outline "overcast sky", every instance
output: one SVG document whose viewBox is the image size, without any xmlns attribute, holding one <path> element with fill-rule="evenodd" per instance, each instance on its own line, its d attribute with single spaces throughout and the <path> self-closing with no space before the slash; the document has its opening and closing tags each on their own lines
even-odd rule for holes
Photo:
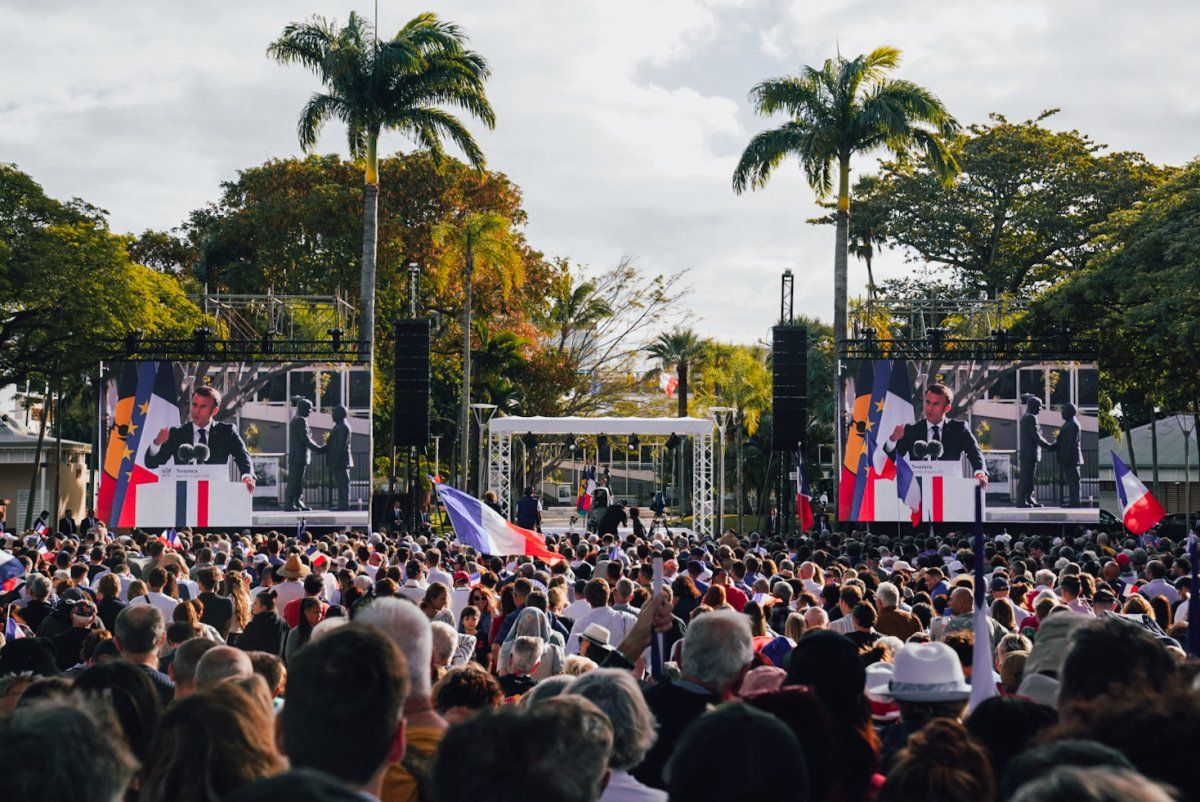
<svg viewBox="0 0 1200 802">
<path fill-rule="evenodd" d="M 787 267 L 797 272 L 796 311 L 831 319 L 833 231 L 803 222 L 820 211 L 794 162 L 783 166 L 766 189 L 738 197 L 730 189 L 730 174 L 749 136 L 781 121 L 756 118 L 745 96 L 754 82 L 818 63 L 838 51 L 851 56 L 888 43 L 904 51 L 901 75 L 931 88 L 963 123 L 983 121 L 992 110 L 1022 120 L 1052 106 L 1063 109 L 1050 124 L 1083 130 L 1114 149 L 1138 149 L 1156 161 L 1178 164 L 1197 156 L 1200 4 L 1181 2 L 935 2 L 928 0 L 777 2 L 770 0 L 527 0 L 421 3 L 380 0 L 380 29 L 388 35 L 419 11 L 431 10 L 460 24 L 494 69 L 488 91 L 499 118 L 494 133 L 475 128 L 492 168 L 508 174 L 524 191 L 530 243 L 548 253 L 602 269 L 629 255 L 647 272 L 689 271 L 695 292 L 688 302 L 704 334 L 744 343 L 763 337 L 778 309 L 779 274 Z M 80 196 L 110 211 L 114 231 L 173 228 L 192 210 L 217 197 L 219 182 L 269 158 L 299 155 L 295 126 L 298 110 L 318 85 L 310 73 L 268 61 L 264 48 L 289 23 L 317 13 L 343 21 L 351 9 L 372 15 L 373 3 L 174 0 L 142 2 L 0 0 L 0 160 L 17 163 L 56 197 Z M 345 153 L 344 129 L 329 126 L 318 150 Z M 884 255 L 878 276 L 901 275 L 908 267 L 897 255 Z M 863 291 L 866 270 L 851 262 L 851 293 Z M 413 145 L 391 134 L 380 148 L 385 153 Z M 871 160 L 860 159 L 855 169 L 870 172 Z"/>
</svg>

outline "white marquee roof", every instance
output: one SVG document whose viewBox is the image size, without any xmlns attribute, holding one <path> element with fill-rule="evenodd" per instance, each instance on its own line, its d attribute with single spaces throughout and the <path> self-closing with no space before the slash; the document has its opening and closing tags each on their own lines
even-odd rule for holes
<svg viewBox="0 0 1200 802">
<path fill-rule="evenodd" d="M 701 418 L 638 418 L 598 417 L 594 418 L 578 417 L 528 417 L 507 416 L 493 418 L 489 424 L 491 433 L 550 435 L 634 435 L 668 435 L 693 436 L 712 433 L 715 426 L 713 420 Z"/>
</svg>

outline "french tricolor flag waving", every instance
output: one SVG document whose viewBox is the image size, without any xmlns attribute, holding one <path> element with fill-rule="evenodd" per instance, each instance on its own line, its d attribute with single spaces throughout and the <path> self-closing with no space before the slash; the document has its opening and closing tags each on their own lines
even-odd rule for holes
<svg viewBox="0 0 1200 802">
<path fill-rule="evenodd" d="M 161 533 L 158 540 L 167 546 L 178 549 L 181 548 L 181 541 L 174 527 L 170 527 Z"/>
<path fill-rule="evenodd" d="M 314 544 L 306 553 L 310 560 L 311 565 L 313 568 L 317 568 L 327 563 L 328 559 L 327 555 L 321 551 L 318 545 Z"/>
<path fill-rule="evenodd" d="M 1164 509 L 1143 484 L 1113 451 L 1112 453 L 1115 485 L 1122 514 L 1124 526 L 1132 533 L 1138 535 L 1143 534 L 1162 519 L 1165 515 Z"/>
<path fill-rule="evenodd" d="M 449 516 L 459 542 L 489 556 L 533 556 L 550 564 L 562 560 L 563 556 L 547 549 L 542 535 L 515 525 L 478 499 L 440 482 L 436 482 L 435 486 L 440 500 Z"/>
<path fill-rule="evenodd" d="M 13 590 L 18 584 L 21 576 L 25 575 L 25 568 L 23 563 L 8 551 L 0 550 L 0 591 L 7 592 Z"/>
</svg>

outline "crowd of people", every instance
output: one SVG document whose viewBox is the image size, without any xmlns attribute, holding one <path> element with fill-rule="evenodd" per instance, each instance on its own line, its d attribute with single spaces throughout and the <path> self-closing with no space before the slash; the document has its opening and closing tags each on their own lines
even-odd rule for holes
<svg viewBox="0 0 1200 802">
<path fill-rule="evenodd" d="M 963 533 L 738 535 L 702 540 L 680 530 L 547 536 L 553 560 L 478 554 L 441 529 L 410 536 L 378 532 L 181 532 L 169 539 L 142 532 L 113 536 L 99 523 L 80 532 L 0 535 L 0 565 L 9 564 L 0 665 L 0 797 L 17 800 L 184 802 L 290 800 L 634 802 L 746 800 L 913 801 L 1200 800 L 1200 778 L 1187 756 L 1200 740 L 1200 664 L 1185 653 L 1191 570 L 1185 543 L 1076 529 L 1055 537 L 999 533 L 976 555 Z M 988 605 L 987 642 L 976 642 L 974 580 L 980 560 Z M 976 649 L 986 649 L 990 672 L 979 676 Z M 990 697 L 967 709 L 980 682 Z"/>
</svg>

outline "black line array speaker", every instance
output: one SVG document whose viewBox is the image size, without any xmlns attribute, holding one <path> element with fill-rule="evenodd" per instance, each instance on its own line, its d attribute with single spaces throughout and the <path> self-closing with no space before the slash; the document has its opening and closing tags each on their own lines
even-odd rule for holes
<svg viewBox="0 0 1200 802">
<path fill-rule="evenodd" d="M 430 435 L 430 323 L 428 319 L 400 320 L 395 325 L 393 430 L 396 448 L 427 446 Z"/>
<path fill-rule="evenodd" d="M 773 393 L 773 450 L 778 451 L 794 451 L 804 439 L 808 414 L 807 405 L 807 379 L 808 329 L 803 326 L 777 326 L 772 329 Z"/>
</svg>

